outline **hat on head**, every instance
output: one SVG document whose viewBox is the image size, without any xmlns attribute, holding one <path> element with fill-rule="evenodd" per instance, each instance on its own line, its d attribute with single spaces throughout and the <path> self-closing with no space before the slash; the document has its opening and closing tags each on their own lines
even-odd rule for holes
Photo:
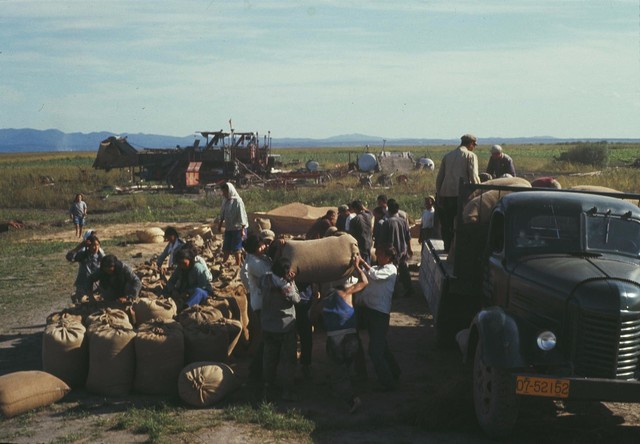
<svg viewBox="0 0 640 444">
<path fill-rule="evenodd" d="M 475 135 L 471 134 L 465 134 L 461 137 L 461 141 L 462 143 L 471 142 L 477 142 L 477 138 Z"/>
<path fill-rule="evenodd" d="M 347 206 L 349 205 L 343 204 L 339 206 L 338 209 L 339 212 L 343 212 L 348 211 L 349 207 Z"/>
<path fill-rule="evenodd" d="M 261 230 L 258 236 L 259 237 L 261 241 L 269 240 L 270 241 L 274 241 L 275 239 L 275 234 L 272 230 L 266 229 L 265 230 Z"/>
<path fill-rule="evenodd" d="M 93 230 L 89 229 L 84 233 L 83 238 L 84 241 L 88 240 L 91 236 L 96 234 L 97 233 L 96 230 Z"/>
<path fill-rule="evenodd" d="M 502 147 L 499 145 L 493 145 L 490 150 L 492 154 L 501 153 L 502 153 Z"/>
</svg>

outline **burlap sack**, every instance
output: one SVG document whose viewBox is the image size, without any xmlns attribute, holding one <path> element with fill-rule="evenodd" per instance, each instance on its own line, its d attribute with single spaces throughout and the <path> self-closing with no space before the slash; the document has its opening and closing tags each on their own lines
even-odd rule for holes
<svg viewBox="0 0 640 444">
<path fill-rule="evenodd" d="M 33 409 L 49 405 L 63 398 L 70 390 L 69 386 L 62 380 L 46 372 L 40 371 L 20 371 L 0 376 L 0 412 L 6 418 L 10 418 L 26 412 Z"/>
<path fill-rule="evenodd" d="M 526 179 L 519 177 L 507 177 L 503 178 L 492 179 L 487 181 L 483 183 L 483 185 L 506 186 L 521 187 L 530 188 L 531 184 Z M 468 200 L 469 202 L 478 196 L 489 190 L 483 190 L 477 189 L 470 194 Z"/>
<path fill-rule="evenodd" d="M 577 185 L 569 188 L 570 190 L 587 191 L 599 192 L 616 193 L 622 193 L 618 190 L 614 189 L 608 187 L 592 185 Z"/>
<path fill-rule="evenodd" d="M 151 227 L 153 228 L 148 228 L 141 230 L 136 231 L 136 235 L 138 239 L 141 243 L 160 243 L 164 242 L 164 229 L 157 227 Z"/>
<path fill-rule="evenodd" d="M 48 324 L 45 328 L 42 345 L 42 354 L 43 370 L 61 379 L 72 388 L 84 387 L 87 377 L 89 356 L 87 342 L 85 338 L 86 329 L 82 323 L 79 316 L 62 317 L 58 322 Z"/>
<path fill-rule="evenodd" d="M 562 187 L 560 183 L 556 179 L 552 177 L 540 177 L 531 181 L 531 186 L 535 188 L 550 188 L 561 189 Z"/>
<path fill-rule="evenodd" d="M 88 316 L 86 323 L 87 323 L 87 330 L 90 334 L 94 330 L 102 328 L 104 326 L 121 326 L 129 329 L 133 329 L 129 316 L 122 310 L 114 308 L 104 308 Z"/>
<path fill-rule="evenodd" d="M 296 280 L 300 282 L 313 282 L 318 283 L 338 280 L 349 276 L 354 270 L 352 261 L 354 256 L 358 254 L 357 241 L 350 234 L 339 236 L 332 236 L 319 239 L 299 241 L 295 240 L 287 241 L 282 249 L 282 256 L 289 259 L 296 274 Z"/>
<path fill-rule="evenodd" d="M 225 297 L 217 296 L 210 296 L 203 305 L 213 307 L 220 311 L 223 317 L 227 319 L 232 319 L 232 315 L 230 309 L 229 298 Z"/>
<path fill-rule="evenodd" d="M 172 320 L 177 313 L 177 307 L 173 299 L 161 297 L 156 299 L 148 298 L 136 298 L 133 302 L 132 306 L 134 311 L 137 325 L 140 325 L 154 319 L 161 319 Z"/>
<path fill-rule="evenodd" d="M 599 192 L 610 193 L 622 193 L 621 191 L 614 189 L 602 186 L 590 185 L 577 185 L 569 188 L 570 190 L 587 191 Z M 623 199 L 626 201 L 635 205 L 640 206 L 640 201 L 632 199 Z"/>
<path fill-rule="evenodd" d="M 184 310 L 178 315 L 178 320 L 185 330 L 193 325 L 206 325 L 211 324 L 223 317 L 222 313 L 217 308 L 206 305 L 195 305 Z"/>
<path fill-rule="evenodd" d="M 207 225 L 202 225 L 198 227 L 195 227 L 189 231 L 189 236 L 192 237 L 200 236 L 203 239 L 211 239 L 213 235 L 211 227 Z"/>
<path fill-rule="evenodd" d="M 192 324 L 184 328 L 185 358 L 185 363 L 190 363 L 202 361 L 215 361 L 224 362 L 227 360 L 230 341 L 227 329 L 225 323 L 212 323 L 210 324 Z"/>
<path fill-rule="evenodd" d="M 184 365 L 184 336 L 182 327 L 177 321 L 157 319 L 140 325 L 134 340 L 136 361 L 134 385 L 134 390 L 139 393 L 154 395 L 175 395 L 177 391 L 177 378 Z"/>
<path fill-rule="evenodd" d="M 70 307 L 64 309 L 58 312 L 51 313 L 46 319 L 46 323 L 54 323 L 64 318 L 80 318 L 85 327 L 88 325 L 88 320 L 89 316 L 107 307 L 103 302 L 95 302 L 91 303 L 87 302 Z"/>
<path fill-rule="evenodd" d="M 89 329 L 89 370 L 86 385 L 87 391 L 97 394 L 108 396 L 121 396 L 129 394 L 132 388 L 135 374 L 135 356 L 134 341 L 135 333 L 131 327 L 105 325 L 99 328 Z"/>
<path fill-rule="evenodd" d="M 72 322 L 72 321 L 83 322 L 83 316 L 77 312 L 73 312 L 66 309 L 61 311 L 52 313 L 47 316 L 46 321 L 46 325 L 53 324 L 57 324 L 63 321 Z"/>
<path fill-rule="evenodd" d="M 266 218 L 254 217 L 253 222 L 250 227 L 251 231 L 255 233 L 259 233 L 263 230 L 271 230 L 271 223 L 270 219 Z"/>
<path fill-rule="evenodd" d="M 231 356 L 241 336 L 243 329 L 241 322 L 237 320 L 229 319 L 221 319 L 216 322 L 224 325 L 227 332 L 228 340 L 229 342 L 227 351 L 227 355 Z"/>
<path fill-rule="evenodd" d="M 185 367 L 181 372 L 178 379 L 178 389 L 180 398 L 189 405 L 196 407 L 205 407 L 210 406 L 218 402 L 240 386 L 240 382 L 230 367 L 224 363 L 212 362 L 197 362 Z"/>
<path fill-rule="evenodd" d="M 242 284 L 238 283 L 227 286 L 224 290 L 227 297 L 234 300 L 237 307 L 237 313 L 234 306 L 234 315 L 232 318 L 241 322 L 242 328 L 242 339 L 244 343 L 249 343 L 249 330 L 248 326 L 249 324 L 248 301 L 247 293 L 245 288 Z M 232 302 L 230 306 L 233 306 Z"/>
<path fill-rule="evenodd" d="M 492 211 L 498 201 L 504 196 L 510 193 L 510 191 L 487 190 L 487 191 L 475 197 L 464 206 L 462 215 L 464 223 L 488 223 L 490 219 Z"/>
</svg>

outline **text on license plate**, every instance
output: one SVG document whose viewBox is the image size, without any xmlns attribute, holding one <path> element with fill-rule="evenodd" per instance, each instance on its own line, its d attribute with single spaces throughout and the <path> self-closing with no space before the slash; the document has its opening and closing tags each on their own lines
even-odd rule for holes
<svg viewBox="0 0 640 444">
<path fill-rule="evenodd" d="M 516 394 L 535 396 L 541 396 L 561 398 L 568 398 L 569 394 L 570 380 L 551 378 L 545 378 L 525 376 L 517 376 L 516 381 Z"/>
</svg>

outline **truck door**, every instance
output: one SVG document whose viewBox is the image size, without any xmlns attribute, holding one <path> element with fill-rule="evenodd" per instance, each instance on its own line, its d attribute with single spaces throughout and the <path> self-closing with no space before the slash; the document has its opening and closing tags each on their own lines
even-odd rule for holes
<svg viewBox="0 0 640 444">
<path fill-rule="evenodd" d="M 489 229 L 489 254 L 487 268 L 485 272 L 484 287 L 485 305 L 493 305 L 506 306 L 508 298 L 508 273 L 506 269 L 505 252 L 505 227 L 504 214 L 497 211 L 493 213 Z"/>
</svg>

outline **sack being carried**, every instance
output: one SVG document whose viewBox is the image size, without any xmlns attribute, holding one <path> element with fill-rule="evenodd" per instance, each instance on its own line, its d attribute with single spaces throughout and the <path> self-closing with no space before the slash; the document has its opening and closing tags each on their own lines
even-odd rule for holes
<svg viewBox="0 0 640 444">
<path fill-rule="evenodd" d="M 348 234 L 340 236 L 334 236 L 311 240 L 291 240 L 286 242 L 282 249 L 282 256 L 290 260 L 292 267 L 296 274 L 296 281 L 300 282 L 317 283 L 333 281 L 343 279 L 352 274 L 354 270 L 353 263 L 354 256 L 358 254 L 357 240 Z"/>
</svg>

